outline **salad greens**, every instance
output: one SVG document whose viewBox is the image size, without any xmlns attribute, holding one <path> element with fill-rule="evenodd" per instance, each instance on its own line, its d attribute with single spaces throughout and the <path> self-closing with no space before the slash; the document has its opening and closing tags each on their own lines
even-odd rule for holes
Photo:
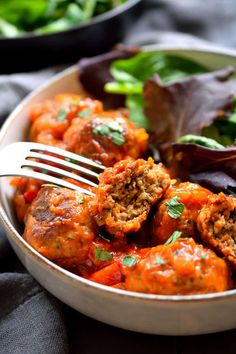
<svg viewBox="0 0 236 354">
<path fill-rule="evenodd" d="M 195 135 L 191 134 L 189 134 L 179 138 L 177 141 L 179 143 L 192 143 L 215 149 L 219 149 L 224 147 L 223 145 L 218 143 L 216 140 L 202 136 Z"/>
<path fill-rule="evenodd" d="M 131 58 L 116 60 L 111 64 L 110 71 L 114 81 L 106 83 L 104 88 L 105 92 L 113 94 L 122 94 L 126 96 L 126 106 L 130 111 L 130 120 L 138 125 L 150 130 L 149 123 L 143 112 L 144 107 L 143 92 L 144 82 L 154 75 L 158 75 L 162 84 L 178 80 L 190 76 L 206 72 L 206 68 L 196 63 L 191 60 L 175 56 L 162 54 L 157 52 L 141 52 Z"/>
<path fill-rule="evenodd" d="M 104 102 L 105 108 L 111 109 L 126 106 L 129 110 L 129 119 L 138 125 L 149 130 L 150 136 L 150 147 L 153 152 L 172 170 L 173 175 L 183 181 L 190 181 L 198 183 L 216 192 L 222 191 L 236 195 L 236 79 L 229 79 L 236 71 L 230 66 L 213 72 L 189 59 L 158 52 L 141 52 L 136 49 L 121 47 L 111 52 L 92 58 L 87 58 L 79 62 L 80 79 L 86 91 Z M 182 211 L 181 207 L 176 202 L 177 206 L 177 214 L 172 213 L 174 217 L 179 215 Z"/>
<path fill-rule="evenodd" d="M 126 2 L 128 0 L 39 0 L 35 1 L 31 0 L 0 0 L 0 35 L 8 37 L 14 37 L 28 32 L 41 33 L 46 33 L 66 30 L 72 26 L 85 23 L 93 17 L 106 12 Z"/>
</svg>

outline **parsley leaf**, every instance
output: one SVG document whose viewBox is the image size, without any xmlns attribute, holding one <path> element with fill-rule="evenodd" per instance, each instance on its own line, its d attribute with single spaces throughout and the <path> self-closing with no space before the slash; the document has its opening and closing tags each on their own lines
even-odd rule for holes
<svg viewBox="0 0 236 354">
<path fill-rule="evenodd" d="M 62 122 L 66 120 L 67 115 L 67 111 L 63 108 L 61 108 L 58 112 L 56 118 L 56 120 Z"/>
<path fill-rule="evenodd" d="M 97 261 L 107 261 L 112 260 L 113 256 L 112 254 L 98 247 L 96 247 L 94 251 L 95 259 Z"/>
<path fill-rule="evenodd" d="M 155 264 L 160 265 L 164 265 L 166 263 L 164 259 L 160 257 L 158 257 L 155 262 Z"/>
<path fill-rule="evenodd" d="M 174 231 L 172 234 L 165 243 L 165 245 L 169 245 L 170 243 L 175 242 L 180 236 L 181 238 L 182 232 L 178 231 Z"/>
<path fill-rule="evenodd" d="M 208 259 L 207 258 L 207 255 L 204 253 L 201 254 L 201 259 L 204 260 Z"/>
<path fill-rule="evenodd" d="M 84 200 L 84 196 L 82 194 L 78 194 L 76 198 L 76 200 L 77 200 L 79 204 L 83 204 Z"/>
<path fill-rule="evenodd" d="M 77 164 L 77 161 L 73 159 L 65 157 L 65 160 L 71 163 L 76 164 Z"/>
<path fill-rule="evenodd" d="M 117 145 L 120 146 L 124 144 L 125 143 L 125 139 L 123 135 L 124 131 L 123 127 L 118 123 L 116 122 L 111 122 L 107 124 L 102 124 L 93 129 L 93 133 L 111 138 L 112 142 Z"/>
<path fill-rule="evenodd" d="M 185 207 L 183 203 L 179 203 L 179 197 L 177 196 L 169 200 L 165 203 L 165 206 L 167 206 L 167 212 L 170 217 L 176 219 L 180 217 L 184 210 L 184 206 Z"/>
<path fill-rule="evenodd" d="M 137 263 L 138 259 L 130 255 L 126 255 L 123 259 L 121 263 L 123 264 L 121 265 L 128 267 L 132 267 Z"/>
<path fill-rule="evenodd" d="M 85 109 L 83 110 L 78 113 L 78 117 L 82 118 L 86 118 L 90 116 L 91 114 L 91 110 L 89 109 Z"/>
</svg>

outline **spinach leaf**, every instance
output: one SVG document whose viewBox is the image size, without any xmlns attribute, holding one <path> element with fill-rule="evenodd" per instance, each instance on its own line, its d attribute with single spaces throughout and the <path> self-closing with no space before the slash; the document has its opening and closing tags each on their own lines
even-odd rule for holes
<svg viewBox="0 0 236 354">
<path fill-rule="evenodd" d="M 188 59 L 180 57 L 162 54 L 158 52 L 142 52 L 128 59 L 115 60 L 111 65 L 110 71 L 111 75 L 115 81 L 109 82 L 105 84 L 105 92 L 115 94 L 121 94 L 126 95 L 126 105 L 130 110 L 130 119 L 136 123 L 136 124 L 149 130 L 150 126 L 143 112 L 144 102 L 142 98 L 144 82 L 154 75 L 158 75 L 163 84 L 170 81 L 175 81 L 187 77 L 187 76 L 205 72 L 206 70 L 204 67 Z"/>
<path fill-rule="evenodd" d="M 128 108 L 130 113 L 129 115 L 129 119 L 138 126 L 145 128 L 148 131 L 150 131 L 150 126 L 148 121 L 144 113 L 143 106 L 144 108 L 144 101 L 141 95 L 127 95 L 125 103 L 127 108 Z"/>
<path fill-rule="evenodd" d="M 83 23 L 90 20 L 92 17 L 110 10 L 115 7 L 120 5 L 128 0 L 45 0 L 39 0 L 35 1 L 31 0 L 0 0 L 0 18 L 4 21 L 0 25 L 0 33 L 9 37 L 15 36 L 23 32 L 29 32 L 44 33 L 64 30 L 74 25 Z M 15 29 L 10 27 L 11 25 L 17 27 Z"/>
<path fill-rule="evenodd" d="M 47 9 L 48 4 L 48 0 L 39 0 L 35 1 L 29 0 L 0 0 L 0 17 L 11 23 L 15 25 L 29 24 L 39 20 L 44 14 Z"/>
<path fill-rule="evenodd" d="M 129 83 L 134 85 L 135 87 L 137 83 L 143 84 L 143 82 L 151 77 L 155 74 L 158 74 L 160 78 L 162 83 L 178 80 L 190 75 L 194 75 L 199 73 L 206 72 L 206 69 L 202 66 L 188 59 L 176 56 L 162 54 L 158 52 L 142 52 L 129 59 L 123 60 L 118 60 L 114 62 L 111 66 L 111 73 L 116 82 L 121 83 Z M 142 93 L 142 89 L 140 87 L 140 94 Z M 133 93 L 131 88 L 131 93 Z M 105 88 L 106 91 L 106 85 Z"/>
<path fill-rule="evenodd" d="M 204 136 L 200 136 L 189 134 L 179 138 L 177 141 L 179 143 L 191 143 L 200 145 L 211 148 L 216 149 L 223 148 L 224 146 L 220 144 L 215 140 Z"/>
</svg>

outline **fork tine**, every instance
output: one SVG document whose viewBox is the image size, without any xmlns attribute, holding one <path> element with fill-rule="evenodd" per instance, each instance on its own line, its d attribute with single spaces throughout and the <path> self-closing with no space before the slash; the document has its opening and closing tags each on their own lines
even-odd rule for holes
<svg viewBox="0 0 236 354">
<path fill-rule="evenodd" d="M 73 170 L 84 173 L 84 174 L 92 176 L 97 178 L 100 175 L 97 173 L 74 163 L 69 162 L 53 156 L 45 154 L 41 154 L 36 152 L 30 152 L 28 157 L 26 158 L 33 158 L 39 160 L 41 160 L 54 163 L 63 167 L 67 167 Z"/>
<path fill-rule="evenodd" d="M 23 164 L 22 163 L 22 168 L 25 167 L 37 168 L 38 169 L 45 170 L 52 173 L 56 174 L 60 176 L 67 177 L 75 180 L 89 185 L 95 187 L 97 187 L 97 184 L 80 176 L 70 172 L 50 165 L 35 161 L 29 160 L 25 160 Z M 44 174 L 42 173 L 41 173 L 39 174 Z"/>
<path fill-rule="evenodd" d="M 87 158 L 82 156 L 59 148 L 41 144 L 37 143 L 31 143 L 24 142 L 24 144 L 28 144 L 28 147 L 30 151 L 40 152 L 53 154 L 62 157 L 74 160 L 99 169 L 104 170 L 105 168 L 104 166 L 97 163 Z"/>
<path fill-rule="evenodd" d="M 74 184 L 58 178 L 49 175 L 45 175 L 42 173 L 36 172 L 31 170 L 23 169 L 16 170 L 10 174 L 8 173 L 4 175 L 3 173 L 2 176 L 21 176 L 30 178 L 40 180 L 60 186 L 74 190 L 80 193 L 85 194 L 90 196 L 94 196 L 94 193 L 91 192 L 85 189 Z"/>
</svg>

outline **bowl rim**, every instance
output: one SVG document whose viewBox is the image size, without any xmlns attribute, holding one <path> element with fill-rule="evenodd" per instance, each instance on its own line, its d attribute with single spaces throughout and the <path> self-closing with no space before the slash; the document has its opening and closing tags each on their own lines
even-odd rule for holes
<svg viewBox="0 0 236 354">
<path fill-rule="evenodd" d="M 123 299 L 150 302 L 181 302 L 188 303 L 218 300 L 219 299 L 236 297 L 236 289 L 216 293 L 193 295 L 164 295 L 140 293 L 114 288 L 91 281 L 64 269 L 47 259 L 30 246 L 17 231 L 10 221 L 4 208 L 1 199 L 0 201 L 0 219 L 6 231 L 8 237 L 12 238 L 16 242 L 18 247 L 22 248 L 28 257 L 34 258 L 34 260 L 49 271 L 59 273 L 62 279 L 71 281 L 84 287 L 99 291 L 105 295 L 112 294 Z M 77 66 L 73 65 L 54 76 L 24 98 L 6 119 L 0 131 L 0 145 L 15 118 L 28 101 L 36 95 L 61 79 L 73 73 L 77 70 Z M 214 46 L 200 45 L 191 47 L 189 46 L 159 45 L 143 46 L 142 50 L 149 51 L 167 51 L 169 52 L 178 50 L 180 55 L 186 51 L 190 52 L 207 53 L 231 57 L 236 59 L 236 50 L 226 49 L 222 47 Z"/>
<path fill-rule="evenodd" d="M 4 41 L 8 41 L 27 40 L 39 38 L 45 38 L 52 37 L 59 34 L 69 33 L 74 31 L 77 30 L 81 30 L 86 28 L 109 20 L 114 17 L 118 16 L 123 13 L 145 0 L 126 0 L 128 1 L 112 9 L 94 17 L 88 21 L 82 24 L 76 25 L 74 25 L 65 30 L 46 33 L 38 34 L 31 32 L 27 32 L 22 34 L 18 36 L 11 37 L 7 37 L 2 35 L 0 35 L 0 43 Z"/>
</svg>

